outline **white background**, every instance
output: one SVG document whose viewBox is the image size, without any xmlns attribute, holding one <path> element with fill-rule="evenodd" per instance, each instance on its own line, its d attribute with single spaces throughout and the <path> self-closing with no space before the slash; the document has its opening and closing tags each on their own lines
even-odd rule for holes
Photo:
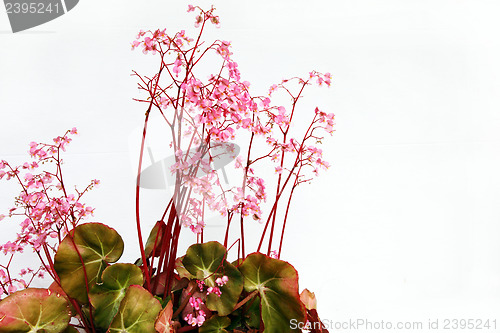
<svg viewBox="0 0 500 333">
<path fill-rule="evenodd" d="M 289 226 L 283 258 L 294 264 L 300 275 L 300 286 L 317 292 L 320 317 L 336 321 L 363 318 L 374 321 L 425 321 L 429 318 L 496 319 L 500 327 L 500 118 L 499 81 L 500 75 L 499 2 L 478 0 L 430 1 L 387 0 L 255 1 L 214 1 L 222 22 L 222 29 L 211 29 L 209 36 L 232 41 L 234 58 L 238 61 L 243 78 L 251 82 L 254 94 L 264 94 L 270 85 L 286 77 L 306 74 L 313 69 L 332 73 L 335 82 L 330 89 L 321 89 L 313 103 L 336 115 L 336 133 L 323 144 L 326 159 L 332 163 L 331 169 L 297 195 Z M 12 35 L 6 13 L 0 12 L 0 158 L 15 162 L 24 161 L 29 141 L 47 141 L 76 125 L 80 133 L 68 150 L 66 172 L 69 181 L 82 186 L 90 179 L 99 178 L 103 184 L 88 196 L 86 202 L 96 207 L 95 220 L 112 225 L 128 241 L 123 261 L 138 258 L 134 224 L 134 175 L 136 153 L 133 142 L 143 119 L 144 107 L 131 99 L 139 96 L 131 70 L 149 70 L 154 58 L 130 51 L 130 44 L 139 29 L 167 28 L 170 33 L 183 29 L 193 33 L 193 16 L 186 13 L 188 1 L 109 1 L 86 0 L 58 19 L 25 32 Z M 165 192 L 143 191 L 151 209 L 143 213 L 147 226 L 159 217 L 151 212 L 166 200 Z M 11 206 L 14 187 L 2 181 L 0 197 L 2 210 Z M 13 230 L 14 222 L 2 221 L 2 243 Z M 193 2 L 208 8 L 211 1 Z M 185 237 L 183 248 L 193 239 Z"/>
</svg>

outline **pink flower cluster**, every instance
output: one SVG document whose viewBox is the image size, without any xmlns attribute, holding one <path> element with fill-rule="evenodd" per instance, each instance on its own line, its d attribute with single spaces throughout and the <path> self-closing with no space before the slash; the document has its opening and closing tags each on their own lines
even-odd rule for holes
<svg viewBox="0 0 500 333">
<path fill-rule="evenodd" d="M 196 326 L 201 326 L 205 322 L 206 318 L 206 314 L 203 310 L 202 307 L 204 304 L 203 298 L 191 296 L 189 300 L 189 304 L 191 307 L 193 312 L 187 314 L 184 318 L 188 323 L 189 325 Z M 221 293 L 220 287 L 224 286 L 230 279 L 225 275 L 220 277 L 216 278 L 215 282 L 216 286 L 206 288 L 206 294 L 203 295 L 204 298 L 210 294 L 214 294 L 220 297 Z M 200 292 L 203 292 L 205 288 L 205 282 L 202 280 L 196 280 Z"/>
<path fill-rule="evenodd" d="M 171 144 L 175 152 L 176 160 L 170 171 L 176 175 L 177 186 L 174 198 L 176 213 L 181 223 L 202 238 L 205 221 L 206 210 L 215 211 L 228 218 L 228 231 L 232 216 L 239 213 L 242 224 L 245 217 L 264 222 L 265 203 L 268 199 L 268 179 L 255 171 L 255 165 L 266 160 L 276 163 L 272 166 L 278 178 L 275 196 L 271 197 L 273 207 L 269 213 L 264 232 L 265 233 L 271 220 L 273 230 L 275 224 L 277 204 L 286 187 L 291 196 L 296 185 L 309 181 L 323 169 L 330 167 L 317 146 L 322 141 L 324 133 L 333 134 L 334 115 L 315 109 L 311 114 L 312 121 L 299 126 L 308 126 L 303 134 L 291 129 L 304 88 L 309 85 L 330 86 L 332 82 L 331 74 L 312 71 L 304 78 L 296 77 L 284 80 L 271 86 L 268 96 L 251 96 L 250 83 L 243 80 L 238 64 L 232 57 L 230 41 L 217 40 L 210 44 L 202 41 L 202 35 L 207 22 L 219 25 L 219 18 L 213 14 L 214 9 L 207 11 L 189 4 L 187 12 L 201 11 L 195 20 L 195 25 L 201 27 L 197 38 L 188 38 L 183 30 L 170 37 L 164 30 L 140 32 L 132 48 L 142 46 L 144 52 L 159 52 L 161 57 L 161 68 L 154 75 L 142 76 L 134 72 L 140 80 L 139 88 L 146 92 L 147 96 L 136 100 L 156 107 L 173 136 Z M 213 169 L 212 146 L 242 138 L 249 138 L 248 151 L 236 159 L 235 167 L 242 170 L 242 180 L 238 186 L 224 186 L 220 180 L 218 172 Z M 219 56 L 221 66 L 202 79 L 195 70 L 210 51 Z M 293 102 L 289 106 L 273 105 L 276 93 L 282 93 Z"/>
<path fill-rule="evenodd" d="M 136 38 L 131 44 L 133 50 L 138 47 L 142 46 L 144 55 L 149 53 L 150 51 L 153 55 L 160 50 L 162 46 L 167 47 L 173 46 L 177 48 L 180 48 L 186 44 L 188 44 L 193 41 L 193 40 L 185 36 L 185 31 L 183 30 L 175 35 L 172 39 L 166 33 L 166 29 L 160 30 L 158 29 L 153 32 L 141 30 L 138 34 Z"/>
<path fill-rule="evenodd" d="M 22 217 L 20 224 L 20 229 L 15 240 L 0 245 L 0 251 L 5 255 L 10 257 L 9 264 L 0 266 L 7 270 L 13 255 L 23 252 L 25 248 L 30 248 L 33 252 L 37 253 L 42 261 L 41 267 L 35 271 L 29 268 L 21 270 L 21 275 L 30 274 L 42 277 L 44 271 L 50 271 L 48 256 L 56 251 L 58 245 L 62 238 L 83 219 L 93 214 L 94 209 L 81 202 L 82 195 L 100 183 L 94 179 L 82 192 L 75 189 L 76 193 L 69 193 L 64 183 L 61 170 L 62 162 L 60 154 L 72 140 L 70 136 L 78 133 L 74 127 L 63 135 L 53 139 L 54 144 L 47 144 L 31 142 L 29 152 L 34 161 L 25 163 L 19 166 L 13 166 L 5 161 L 0 161 L 0 177 L 8 180 L 16 179 L 22 189 L 19 195 L 16 199 L 15 206 L 9 210 L 8 217 Z M 42 164 L 49 164 L 53 166 L 53 170 L 40 170 Z M 8 279 L 2 278 L 2 285 L 11 284 Z M 5 272 L 1 272 L 2 277 L 6 276 Z M 2 214 L 0 220 L 6 216 Z M 46 257 L 47 262 L 41 258 Z"/>
<path fill-rule="evenodd" d="M 206 319 L 206 315 L 205 313 L 201 308 L 201 307 L 204 303 L 202 299 L 198 297 L 190 297 L 189 302 L 190 306 L 192 307 L 194 312 L 192 313 L 187 314 L 185 318 L 183 319 L 187 321 L 189 325 L 196 326 L 200 326 L 204 323 Z"/>
<path fill-rule="evenodd" d="M 197 114 L 194 118 L 196 126 L 203 126 L 213 141 L 226 142 L 235 138 L 235 129 L 242 127 L 242 128 L 261 132 L 261 128 L 254 128 L 252 118 L 253 114 L 257 111 L 257 105 L 248 93 L 248 83 L 233 81 L 213 75 L 209 80 L 209 86 L 204 85 L 202 82 L 194 78 L 188 79 L 181 87 L 186 95 L 186 102 L 195 109 Z M 232 75 L 236 75 L 234 70 L 231 70 Z M 239 71 L 237 76 L 232 78 L 239 79 Z"/>
<path fill-rule="evenodd" d="M 224 286 L 229 280 L 229 279 L 225 274 L 224 276 L 216 278 L 215 282 L 216 286 L 208 287 L 207 290 L 206 295 L 212 294 L 212 293 L 220 297 L 221 296 L 221 292 L 220 287 Z M 198 288 L 199 288 L 202 293 L 205 287 L 205 282 L 201 280 L 197 280 Z"/>
<path fill-rule="evenodd" d="M 196 17 L 195 22 L 195 26 L 196 28 L 200 27 L 200 25 L 206 23 L 204 22 L 209 21 L 213 24 L 218 28 L 220 27 L 220 21 L 218 16 L 213 15 L 214 8 L 212 6 L 212 9 L 208 11 L 203 11 L 200 7 L 196 7 L 188 4 L 188 8 L 187 12 L 192 12 L 198 9 L 200 10 L 200 14 Z"/>
</svg>

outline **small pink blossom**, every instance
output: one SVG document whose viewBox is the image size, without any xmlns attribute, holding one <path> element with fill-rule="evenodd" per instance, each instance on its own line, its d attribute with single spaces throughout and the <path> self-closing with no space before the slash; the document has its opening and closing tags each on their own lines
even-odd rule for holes
<svg viewBox="0 0 500 333">
<path fill-rule="evenodd" d="M 206 283 L 202 280 L 196 280 L 198 287 L 201 290 L 199 291 L 203 291 L 205 284 Z"/>
<path fill-rule="evenodd" d="M 131 42 L 131 49 L 133 50 L 142 44 L 141 43 L 141 42 L 137 40 L 135 40 Z"/>
<path fill-rule="evenodd" d="M 142 30 L 140 30 L 136 38 L 136 39 L 140 39 L 141 37 L 145 35 L 146 32 Z"/>
<path fill-rule="evenodd" d="M 195 27 L 198 28 L 203 21 L 203 17 L 200 15 L 198 15 L 195 20 Z"/>
<path fill-rule="evenodd" d="M 216 284 L 220 287 L 224 286 L 228 281 L 229 280 L 227 276 L 222 276 L 224 277 L 220 277 L 215 280 Z"/>
<path fill-rule="evenodd" d="M 13 293 L 17 291 L 17 287 L 12 284 L 10 284 L 8 288 L 8 292 L 11 293 Z"/>
<path fill-rule="evenodd" d="M 207 288 L 207 295 L 212 294 L 212 293 L 220 297 L 221 296 L 221 292 L 219 288 L 220 287 L 211 287 Z"/>
<path fill-rule="evenodd" d="M 177 77 L 181 71 L 181 67 L 183 63 L 179 56 L 175 61 L 174 64 L 174 66 L 172 70 L 175 74 Z"/>
</svg>

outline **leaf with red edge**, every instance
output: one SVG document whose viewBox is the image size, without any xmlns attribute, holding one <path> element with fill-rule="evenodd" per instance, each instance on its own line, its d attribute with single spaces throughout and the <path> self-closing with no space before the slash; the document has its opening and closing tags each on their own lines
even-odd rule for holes
<svg viewBox="0 0 500 333">
<path fill-rule="evenodd" d="M 63 297 L 65 297 L 69 304 L 70 308 L 71 315 L 72 317 L 76 315 L 77 313 L 76 309 L 74 307 L 71 303 L 67 295 L 57 282 L 54 281 L 48 288 L 51 291 L 61 295 Z"/>
<path fill-rule="evenodd" d="M 220 297 L 213 293 L 208 295 L 206 304 L 209 309 L 213 311 L 217 311 L 219 315 L 224 316 L 230 314 L 237 303 L 243 288 L 243 280 L 241 274 L 236 267 L 225 260 L 226 256 L 226 248 L 221 244 L 215 241 L 198 244 L 194 244 L 190 246 L 182 260 L 183 265 L 187 271 L 199 280 L 203 280 L 207 287 L 218 287 L 215 281 L 217 277 L 225 275 L 228 276 L 228 282 L 220 288 L 221 293 Z"/>
<path fill-rule="evenodd" d="M 158 315 L 162 308 L 160 303 L 154 296 L 141 286 L 133 285 L 127 289 L 125 296 L 121 302 L 118 312 L 115 316 L 107 332 L 110 333 L 156 333 L 155 326 L 155 322 Z"/>
<path fill-rule="evenodd" d="M 183 256 L 176 259 L 174 264 L 175 269 L 180 277 L 183 278 L 191 279 L 195 278 L 184 266 L 182 261 L 184 258 L 184 256 Z"/>
<path fill-rule="evenodd" d="M 172 323 L 173 307 L 172 301 L 170 300 L 165 307 L 160 313 L 155 323 L 155 328 L 158 333 L 171 333 L 175 332 L 176 327 L 175 323 Z"/>
<path fill-rule="evenodd" d="M 0 332 L 15 332 L 19 333 L 28 332 L 34 332 L 57 333 L 64 331 L 67 327 L 70 319 L 70 312 L 69 305 L 66 299 L 60 295 L 47 289 L 35 288 L 29 288 L 15 292 L 0 302 Z"/>
<path fill-rule="evenodd" d="M 315 294 L 307 289 L 305 289 L 301 292 L 300 297 L 300 298 L 302 302 L 305 306 L 307 310 L 316 309 L 317 309 L 317 302 Z"/>
<path fill-rule="evenodd" d="M 55 269 L 61 281 L 61 286 L 68 296 L 75 299 L 82 304 L 88 304 L 88 296 L 86 284 L 86 277 L 89 291 L 100 279 L 102 272 L 109 263 L 116 262 L 121 256 L 124 246 L 123 240 L 115 230 L 101 223 L 86 223 L 78 226 L 67 235 L 60 244 L 54 259 L 54 263 Z"/>
<path fill-rule="evenodd" d="M 249 254 L 239 268 L 244 278 L 244 287 L 247 292 L 252 292 L 256 290 L 259 292 L 261 309 L 261 316 L 265 328 L 263 333 L 278 332 L 301 332 L 299 328 L 294 330 L 290 326 L 291 319 L 300 322 L 305 322 L 306 316 L 305 308 L 300 299 L 298 291 L 298 277 L 297 272 L 293 266 L 286 262 L 266 256 L 260 253 Z"/>
<path fill-rule="evenodd" d="M 142 285 L 144 281 L 141 269 L 137 265 L 122 263 L 118 263 L 108 267 L 103 271 L 102 278 L 102 283 L 92 287 L 89 296 L 90 302 L 95 309 L 94 316 L 94 321 L 97 326 L 103 328 L 108 328 L 112 320 L 117 312 L 121 302 L 125 295 L 127 288 L 131 285 Z"/>
</svg>

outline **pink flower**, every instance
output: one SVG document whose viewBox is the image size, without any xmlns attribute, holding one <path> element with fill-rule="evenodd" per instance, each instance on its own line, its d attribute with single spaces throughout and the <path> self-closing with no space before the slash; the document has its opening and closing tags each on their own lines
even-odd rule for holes
<svg viewBox="0 0 500 333">
<path fill-rule="evenodd" d="M 216 284 L 220 287 L 224 286 L 228 281 L 229 280 L 227 276 L 225 276 L 217 278 L 215 282 L 216 282 Z"/>
<path fill-rule="evenodd" d="M 324 74 L 324 81 L 329 87 L 331 84 L 331 74 L 327 72 L 327 73 Z"/>
<path fill-rule="evenodd" d="M 221 296 L 221 292 L 219 288 L 220 287 L 209 287 L 207 290 L 207 295 L 211 294 L 212 293 L 220 297 Z"/>
<path fill-rule="evenodd" d="M 140 30 L 136 38 L 137 39 L 138 39 L 145 35 L 145 31 L 141 30 Z"/>
<path fill-rule="evenodd" d="M 275 84 L 274 84 L 270 87 L 269 92 L 270 97 L 272 93 L 277 89 L 277 85 Z"/>
<path fill-rule="evenodd" d="M 198 15 L 196 18 L 195 23 L 195 27 L 198 28 L 203 21 L 203 19 L 201 15 Z"/>
<path fill-rule="evenodd" d="M 205 284 L 203 280 L 196 280 L 198 287 L 201 290 L 199 291 L 203 291 Z"/>
<path fill-rule="evenodd" d="M 16 287 L 12 284 L 10 284 L 8 288 L 8 292 L 11 293 L 13 293 L 17 291 L 17 287 Z"/>
<path fill-rule="evenodd" d="M 199 314 L 197 318 L 197 322 L 198 326 L 204 325 L 203 324 L 205 320 L 205 316 L 206 316 L 204 312 L 205 311 L 200 310 Z"/>
<path fill-rule="evenodd" d="M 174 63 L 174 66 L 172 70 L 176 75 L 177 77 L 181 71 L 182 61 L 179 56 Z"/>
<path fill-rule="evenodd" d="M 156 52 L 156 41 L 153 39 L 149 37 L 147 37 L 144 39 L 143 46 L 144 46 L 143 53 L 146 54 L 147 54 L 149 50 L 150 52 L 151 50 L 154 55 Z"/>
<path fill-rule="evenodd" d="M 140 41 L 136 40 L 134 40 L 131 44 L 131 49 L 133 50 L 138 47 L 141 43 Z"/>
</svg>

